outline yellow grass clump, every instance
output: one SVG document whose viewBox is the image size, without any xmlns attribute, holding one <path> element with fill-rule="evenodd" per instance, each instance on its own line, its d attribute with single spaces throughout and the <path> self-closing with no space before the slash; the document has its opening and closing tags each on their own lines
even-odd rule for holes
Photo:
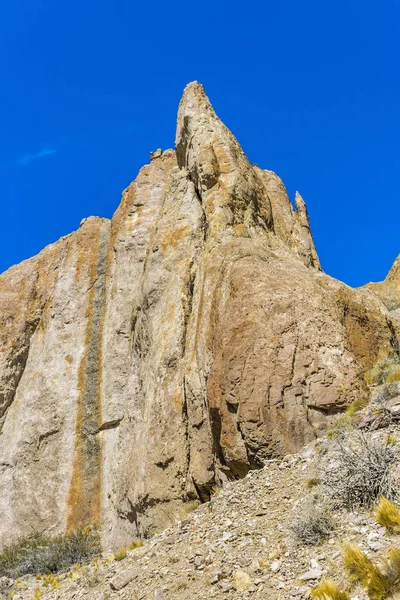
<svg viewBox="0 0 400 600">
<path fill-rule="evenodd" d="M 308 489 L 310 489 L 319 485 L 320 483 L 320 479 L 316 477 L 311 477 L 313 478 L 306 479 L 304 482 L 304 486 Z"/>
<path fill-rule="evenodd" d="M 114 560 L 116 561 L 120 561 L 126 558 L 127 554 L 127 551 L 125 547 L 121 547 L 120 549 L 115 552 L 114 556 Z"/>
<path fill-rule="evenodd" d="M 387 559 L 383 562 L 384 570 L 383 572 L 379 566 L 375 564 L 355 544 L 346 544 L 344 547 L 344 561 L 346 569 L 352 582 L 359 582 L 367 591 L 370 600 L 385 600 L 391 597 L 400 590 L 400 548 L 393 548 L 389 553 Z"/>
<path fill-rule="evenodd" d="M 128 550 L 132 551 L 133 550 L 141 547 L 144 545 L 142 540 L 136 539 L 131 542 L 128 547 Z"/>
<path fill-rule="evenodd" d="M 324 580 L 316 587 L 311 590 L 310 594 L 312 598 L 319 600 L 350 600 L 350 596 L 345 592 L 341 591 L 336 584 L 332 581 L 328 580 Z"/>
<path fill-rule="evenodd" d="M 400 532 L 400 508 L 395 504 L 386 498 L 382 496 L 379 501 L 376 512 L 376 519 L 379 524 L 394 532 Z"/>
<path fill-rule="evenodd" d="M 368 400 L 365 400 L 359 399 L 354 401 L 350 404 L 346 410 L 346 415 L 350 417 L 354 416 L 356 413 L 360 411 L 368 405 Z"/>
</svg>

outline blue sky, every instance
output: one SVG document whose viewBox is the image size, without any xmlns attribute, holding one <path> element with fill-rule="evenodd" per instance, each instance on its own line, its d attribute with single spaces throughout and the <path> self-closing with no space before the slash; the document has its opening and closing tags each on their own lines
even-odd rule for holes
<svg viewBox="0 0 400 600">
<path fill-rule="evenodd" d="M 399 221 L 400 134 L 400 0 L 334 2 L 279 0 L 212 2 L 154 1 L 143 3 L 130 0 L 96 1 L 15 0 L 0 3 L 0 188 L 1 200 L 0 271 L 34 254 L 53 241 L 77 228 L 81 219 L 90 215 L 111 216 L 118 204 L 121 191 L 133 180 L 153 149 L 173 147 L 177 106 L 185 83 L 195 79 L 202 82 L 218 114 L 237 136 L 250 160 L 281 175 L 292 199 L 298 189 L 308 205 L 314 237 L 324 270 L 352 286 L 383 278 L 400 250 Z"/>
</svg>

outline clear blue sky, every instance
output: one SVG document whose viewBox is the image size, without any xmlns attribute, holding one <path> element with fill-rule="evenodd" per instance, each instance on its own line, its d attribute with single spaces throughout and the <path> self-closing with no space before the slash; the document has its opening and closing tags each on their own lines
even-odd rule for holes
<svg viewBox="0 0 400 600">
<path fill-rule="evenodd" d="M 353 286 L 383 278 L 400 250 L 399 221 L 400 131 L 400 0 L 308 1 L 283 0 L 227 1 L 167 1 L 138 2 L 134 0 L 14 0 L 0 3 L 0 168 L 1 200 L 0 271 L 40 251 L 46 245 L 77 228 L 81 219 L 90 215 L 111 216 L 119 203 L 120 193 L 149 159 L 149 151 L 173 146 L 177 105 L 186 82 L 196 79 L 203 84 L 218 114 L 237 136 L 250 160 L 281 175 L 292 199 L 297 188 L 307 202 L 316 245 L 325 271 Z"/>
</svg>

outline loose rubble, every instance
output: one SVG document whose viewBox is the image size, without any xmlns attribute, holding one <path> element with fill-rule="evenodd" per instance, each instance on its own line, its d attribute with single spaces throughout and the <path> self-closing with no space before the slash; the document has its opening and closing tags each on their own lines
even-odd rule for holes
<svg viewBox="0 0 400 600">
<path fill-rule="evenodd" d="M 340 509 L 333 510 L 334 529 L 320 545 L 306 546 L 297 544 L 291 535 L 290 524 L 309 501 L 317 502 L 321 492 L 318 485 L 308 490 L 305 483 L 331 460 L 326 448 L 327 440 L 316 440 L 297 455 L 288 455 L 282 460 L 269 460 L 261 470 L 252 471 L 242 480 L 228 483 L 213 496 L 212 501 L 202 505 L 175 526 L 147 540 L 143 547 L 127 552 L 127 559 L 117 562 L 106 556 L 87 565 L 75 567 L 70 573 L 59 576 L 55 585 L 46 587 L 33 576 L 26 576 L 18 582 L 13 582 L 14 600 L 29 600 L 40 597 L 44 600 L 86 599 L 95 600 L 204 600 L 212 598 L 218 600 L 261 599 L 280 600 L 308 598 L 310 589 L 325 577 L 333 578 L 338 584 L 346 582 L 341 556 L 343 541 L 353 542 L 375 560 L 390 546 L 396 543 L 396 539 L 377 523 L 371 510 L 347 511 Z M 4 597 L 9 597 L 11 583 L 2 577 L 0 585 Z M 366 598 L 362 590 L 356 588 L 351 596 L 353 600 Z M 390 433 L 400 440 L 400 428 L 392 423 Z M 369 433 L 374 438 L 387 436 L 387 429 Z M 43 596 L 33 596 L 38 587 Z"/>
</svg>

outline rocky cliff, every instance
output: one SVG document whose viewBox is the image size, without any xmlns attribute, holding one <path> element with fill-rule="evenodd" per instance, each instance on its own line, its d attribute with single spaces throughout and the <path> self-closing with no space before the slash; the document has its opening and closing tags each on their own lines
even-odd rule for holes
<svg viewBox="0 0 400 600">
<path fill-rule="evenodd" d="M 390 350 L 399 351 L 400 270 L 397 259 L 385 282 L 354 290 L 321 272 L 303 199 L 297 193 L 295 211 L 279 177 L 250 164 L 233 134 L 219 121 L 201 85 L 195 82 L 186 87 L 179 107 L 175 151 L 156 152 L 125 192 L 112 221 L 92 217 L 83 221 L 79 230 L 0 276 L 0 544 L 34 532 L 54 533 L 90 524 L 99 526 L 106 547 L 121 544 L 137 535 L 145 536 L 170 524 L 189 500 L 207 500 L 213 486 L 262 466 L 266 459 L 283 456 L 322 434 L 328 425 L 348 404 L 369 394 L 362 374 Z"/>
</svg>

